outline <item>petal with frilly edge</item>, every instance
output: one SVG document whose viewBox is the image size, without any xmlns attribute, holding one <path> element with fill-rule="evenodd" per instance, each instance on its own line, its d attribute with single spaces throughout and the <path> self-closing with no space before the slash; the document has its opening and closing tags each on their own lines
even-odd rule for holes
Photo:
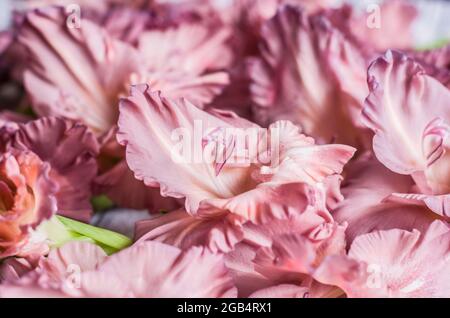
<svg viewBox="0 0 450 318">
<path fill-rule="evenodd" d="M 12 137 L 10 147 L 21 150 L 30 150 L 39 156 L 42 161 L 49 163 L 51 168 L 50 173 L 52 180 L 58 184 L 59 189 L 57 195 L 58 213 L 70 217 L 86 221 L 89 219 L 92 208 L 90 203 L 91 193 L 91 184 L 97 173 L 97 165 L 96 160 L 99 150 L 99 146 L 94 135 L 85 125 L 53 117 L 47 117 L 20 125 Z"/>
<path fill-rule="evenodd" d="M 120 95 L 127 92 L 127 86 L 133 81 L 141 78 L 141 58 L 137 50 L 127 44 L 113 39 L 101 28 L 88 20 L 82 20 L 79 28 L 70 28 L 66 23 L 66 15 L 64 8 L 48 7 L 43 9 L 31 11 L 27 14 L 24 22 L 20 29 L 18 39 L 29 55 L 25 68 L 24 79 L 25 88 L 30 96 L 34 110 L 41 116 L 54 115 L 82 121 L 96 133 L 100 134 L 106 132 L 116 123 L 118 114 L 117 105 Z"/>
<path fill-rule="evenodd" d="M 450 146 L 448 141 L 450 118 L 450 91 L 435 79 L 427 75 L 421 66 L 401 53 L 393 51 L 388 51 L 385 56 L 378 58 L 371 66 L 368 71 L 370 92 L 365 104 L 362 118 L 365 125 L 374 131 L 373 148 L 376 156 L 384 165 L 396 173 L 413 175 L 416 181 L 423 180 L 419 185 L 422 191 L 431 191 L 436 194 L 448 193 L 449 188 L 450 172 L 446 150 Z"/>
<path fill-rule="evenodd" d="M 195 213 L 201 201 L 208 198 L 216 198 L 229 197 L 241 192 L 251 186 L 250 177 L 252 170 L 247 168 L 241 168 L 223 167 L 217 176 L 215 166 L 204 159 L 202 145 L 204 139 L 208 134 L 204 131 L 212 133 L 218 129 L 225 129 L 234 127 L 227 121 L 202 111 L 186 100 L 173 101 L 163 97 L 158 93 L 153 93 L 146 89 L 142 93 L 139 88 L 134 88 L 130 97 L 121 101 L 120 108 L 119 131 L 117 136 L 119 143 L 126 146 L 126 159 L 130 168 L 134 173 L 136 178 L 151 186 L 161 185 L 161 195 L 179 198 L 186 197 L 186 208 L 188 212 Z M 182 147 L 189 149 L 176 149 Z M 230 121 L 235 121 L 232 117 Z M 179 139 L 183 142 L 181 145 Z"/>
<path fill-rule="evenodd" d="M 326 177 L 339 174 L 342 172 L 344 166 L 352 157 L 357 149 L 349 146 L 336 144 L 322 145 L 316 145 L 314 139 L 301 134 L 299 127 L 289 121 L 281 120 L 270 125 L 269 130 L 272 134 L 276 134 L 280 146 L 279 157 L 279 165 L 272 171 L 265 169 L 260 171 L 260 176 L 265 180 L 269 180 L 274 183 L 303 182 L 310 184 L 315 184 L 320 182 L 324 182 Z"/>
<path fill-rule="evenodd" d="M 450 285 L 450 277 L 447 273 L 450 259 L 449 255 L 450 233 L 449 225 L 440 221 L 435 221 L 422 234 L 416 230 L 410 232 L 396 229 L 371 233 L 359 236 L 354 241 L 347 256 L 332 256 L 325 261 L 314 274 L 314 278 L 323 283 L 337 286 L 344 290 L 348 297 L 396 297 L 409 298 L 432 297 L 449 297 Z"/>
</svg>

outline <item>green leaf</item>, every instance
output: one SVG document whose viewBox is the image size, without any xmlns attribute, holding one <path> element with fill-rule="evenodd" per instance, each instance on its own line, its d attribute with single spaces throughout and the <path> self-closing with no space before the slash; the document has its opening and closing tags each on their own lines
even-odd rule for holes
<svg viewBox="0 0 450 318">
<path fill-rule="evenodd" d="M 58 215 L 56 216 L 63 225 L 71 231 L 77 233 L 81 236 L 89 238 L 93 240 L 103 247 L 109 247 L 117 251 L 126 248 L 132 244 L 132 240 L 126 236 L 115 232 L 97 227 L 77 221 Z"/>
</svg>

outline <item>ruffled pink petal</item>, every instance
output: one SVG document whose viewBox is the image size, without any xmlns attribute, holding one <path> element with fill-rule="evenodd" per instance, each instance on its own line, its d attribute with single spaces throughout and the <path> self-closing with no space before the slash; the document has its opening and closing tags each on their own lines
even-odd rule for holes
<svg viewBox="0 0 450 318">
<path fill-rule="evenodd" d="M 214 131 L 214 129 L 233 127 L 226 121 L 202 111 L 184 99 L 177 102 L 162 97 L 157 93 L 151 93 L 148 89 L 141 93 L 138 88 L 134 88 L 130 97 L 121 101 L 120 107 L 119 132 L 117 136 L 119 143 L 127 146 L 126 155 L 127 163 L 137 179 L 143 180 L 146 185 L 153 186 L 160 185 L 162 195 L 178 198 L 186 197 L 186 210 L 193 214 L 198 208 L 200 201 L 209 198 L 228 197 L 240 192 L 248 186 L 251 169 L 243 169 L 223 168 L 219 175 L 216 175 L 215 165 L 203 160 L 202 142 L 204 131 Z M 174 133 L 187 134 L 181 138 L 192 138 L 185 146 L 193 149 L 180 149 L 187 153 L 181 153 L 176 149 L 179 138 Z"/>
<path fill-rule="evenodd" d="M 369 82 L 371 93 L 367 99 L 363 113 L 363 122 L 374 131 L 373 148 L 378 159 L 386 166 L 393 171 L 402 174 L 418 174 L 425 173 L 425 187 L 431 188 L 437 195 L 449 189 L 448 183 L 450 171 L 445 153 L 449 143 L 448 136 L 450 117 L 450 109 L 447 102 L 450 98 L 450 91 L 433 78 L 425 75 L 423 68 L 401 53 L 389 51 L 385 56 L 376 60 L 369 69 Z"/>
<path fill-rule="evenodd" d="M 97 167 L 96 158 L 100 149 L 95 136 L 85 126 L 53 117 L 48 117 L 20 125 L 12 138 L 11 147 L 21 150 L 30 150 L 39 156 L 41 160 L 50 164 L 51 168 L 50 174 L 53 181 L 57 183 L 59 188 L 57 196 L 58 213 L 73 218 L 88 221 L 92 211 L 90 202 L 91 194 L 91 184 L 97 173 Z"/>
<path fill-rule="evenodd" d="M 300 133 L 300 129 L 289 121 L 278 121 L 270 125 L 269 131 L 277 134 L 278 140 L 280 146 L 279 159 L 280 162 L 273 172 L 265 170 L 261 171 L 262 177 L 275 183 L 304 182 L 308 184 L 315 184 L 319 182 L 323 182 L 325 178 L 342 172 L 344 166 L 354 154 L 356 149 L 350 146 L 334 144 L 326 145 L 316 145 L 313 139 Z"/>
<path fill-rule="evenodd" d="M 406 298 L 429 297 L 449 297 L 450 278 L 445 274 L 449 265 L 449 252 L 448 248 L 450 237 L 450 227 L 442 221 L 434 221 L 423 234 L 416 230 L 412 232 L 397 229 L 386 231 L 375 232 L 360 236 L 354 240 L 349 252 L 348 256 L 335 256 L 330 258 L 315 272 L 314 277 L 323 283 L 336 285 L 344 290 L 348 297 L 401 297 Z"/>
<path fill-rule="evenodd" d="M 81 276 L 83 272 L 91 271 L 95 271 L 100 264 L 105 260 L 107 256 L 101 248 L 93 244 L 85 242 L 69 242 L 63 246 L 50 252 L 47 258 L 41 258 L 38 264 L 34 270 L 14 280 L 8 280 L 4 285 L 0 287 L 0 297 L 35 297 L 39 298 L 56 297 L 67 297 L 71 295 L 77 295 L 81 282 Z"/>
<path fill-rule="evenodd" d="M 102 29 L 88 20 L 82 20 L 80 28 L 69 28 L 66 24 L 66 15 L 63 8 L 50 7 L 28 13 L 19 34 L 19 40 L 29 55 L 24 76 L 25 87 L 31 99 L 34 110 L 40 115 L 56 115 L 82 121 L 95 132 L 99 134 L 105 132 L 116 123 L 118 112 L 117 105 L 120 95 L 127 92 L 127 87 L 132 81 L 141 79 L 141 59 L 137 51 L 129 45 L 113 39 Z"/>
</svg>

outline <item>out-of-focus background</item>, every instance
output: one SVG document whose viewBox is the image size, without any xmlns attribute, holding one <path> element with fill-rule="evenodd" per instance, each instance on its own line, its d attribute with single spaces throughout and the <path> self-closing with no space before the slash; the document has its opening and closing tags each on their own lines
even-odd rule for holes
<svg viewBox="0 0 450 318">
<path fill-rule="evenodd" d="M 433 42 L 446 39 L 450 39 L 450 0 L 409 0 L 416 5 L 421 15 L 414 26 L 415 32 L 415 40 L 417 46 L 426 46 Z M 20 9 L 27 0 L 0 0 L 0 30 L 4 29 L 8 26 L 13 8 Z M 381 0 L 335 0 L 335 6 L 345 2 L 350 3 L 360 10 L 366 10 L 368 5 L 381 2 Z M 219 6 L 227 6 L 232 0 L 215 0 Z M 77 3 L 77 0 L 71 2 L 67 0 L 61 0 L 64 4 L 71 3 Z M 176 2 L 181 0 L 165 0 Z"/>
<path fill-rule="evenodd" d="M 429 42 L 444 39 L 450 39 L 450 22 L 448 17 L 450 17 L 450 1 L 446 0 L 409 0 L 418 7 L 420 13 L 420 17 L 415 25 L 416 45 L 421 46 L 429 44 Z M 5 28 L 8 26 L 13 8 L 20 9 L 26 0 L 0 0 L 0 30 Z M 335 4 L 338 5 L 344 2 L 350 3 L 360 10 L 365 10 L 368 6 L 368 5 L 381 2 L 381 0 L 349 0 L 345 1 L 341 0 L 335 0 Z M 220 5 L 226 5 L 233 0 L 214 0 Z M 63 3 L 68 4 L 67 0 Z M 175 2 L 180 0 L 171 0 Z M 72 1 L 76 4 L 76 0 Z"/>
</svg>

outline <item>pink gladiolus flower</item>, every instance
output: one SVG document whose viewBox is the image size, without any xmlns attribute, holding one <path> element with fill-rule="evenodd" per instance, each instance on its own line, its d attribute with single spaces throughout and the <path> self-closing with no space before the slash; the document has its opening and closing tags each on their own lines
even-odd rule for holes
<svg viewBox="0 0 450 318">
<path fill-rule="evenodd" d="M 290 193 L 287 187 L 303 183 L 314 185 L 324 180 L 327 176 L 340 173 L 344 164 L 350 159 L 354 152 L 352 147 L 341 145 L 315 145 L 313 140 L 299 133 L 297 127 L 290 122 L 282 121 L 273 124 L 269 130 L 265 130 L 236 116 L 232 113 L 215 111 L 211 113 L 204 112 L 186 100 L 174 101 L 167 99 L 156 93 L 151 93 L 148 87 L 137 87 L 132 90 L 132 95 L 121 102 L 118 141 L 127 147 L 127 162 L 137 179 L 142 180 L 149 186 L 159 185 L 163 196 L 186 198 L 185 206 L 188 213 L 206 216 L 215 214 L 219 211 L 228 211 L 244 219 L 259 222 L 272 218 L 281 218 L 294 214 L 292 210 L 274 207 L 281 204 L 279 198 Z M 261 142 L 263 133 L 271 142 Z M 269 158 L 269 165 L 260 164 Z M 271 208 L 272 196 L 275 202 Z"/>
<path fill-rule="evenodd" d="M 450 46 L 437 33 L 425 43 L 429 23 L 444 23 L 437 14 L 429 21 L 427 1 L 388 0 L 362 7 L 357 1 L 309 0 L 105 0 L 72 2 L 65 0 L 12 1 L 11 24 L 0 31 L 0 297 L 111 297 L 115 298 L 172 297 L 327 298 L 382 297 L 450 297 Z M 187 305 L 177 311 L 190 311 Z"/>
</svg>

